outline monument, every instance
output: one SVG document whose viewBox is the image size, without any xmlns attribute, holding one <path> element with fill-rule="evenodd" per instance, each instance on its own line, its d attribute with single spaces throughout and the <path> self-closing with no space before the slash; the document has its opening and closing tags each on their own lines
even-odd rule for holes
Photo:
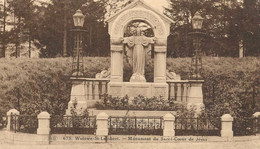
<svg viewBox="0 0 260 149">
<path fill-rule="evenodd" d="M 203 101 L 202 86 L 203 80 L 181 80 L 180 76 L 172 72 L 169 72 L 166 68 L 167 40 L 170 33 L 170 26 L 173 22 L 173 21 L 141 0 L 137 0 L 112 16 L 106 19 L 108 26 L 108 33 L 110 34 L 111 66 L 109 69 L 97 74 L 95 78 L 71 77 L 72 85 L 71 95 L 67 113 L 70 113 L 69 108 L 76 104 L 78 109 L 95 108 L 95 103 L 101 101 L 102 95 L 106 93 L 115 97 L 123 97 L 127 95 L 131 99 L 140 95 L 150 98 L 153 97 L 161 97 L 166 100 L 174 98 L 175 102 L 190 106 L 203 107 Z M 145 65 L 152 48 L 153 50 L 154 74 L 153 82 L 147 82 L 145 75 Z M 144 31 L 141 26 L 135 26 L 135 33 L 126 35 L 126 31 L 130 25 L 139 21 L 148 25 L 153 33 L 150 37 L 144 35 Z M 133 72 L 130 79 L 125 82 L 123 80 L 124 57 L 130 57 L 130 62 Z"/>
<path fill-rule="evenodd" d="M 168 85 L 166 82 L 166 60 L 167 38 L 170 33 L 170 24 L 174 22 L 164 15 L 154 9 L 141 0 L 137 0 L 122 10 L 117 13 L 106 20 L 108 23 L 109 28 L 109 32 L 111 39 L 111 75 L 110 82 L 108 85 L 108 94 L 121 97 L 127 95 L 130 97 L 135 97 L 141 95 L 148 97 L 156 96 L 157 97 L 161 96 L 168 100 Z M 126 26 L 136 20 L 140 20 L 150 25 L 154 33 L 154 37 L 146 37 L 142 35 L 142 31 L 139 26 L 136 30 L 136 35 L 129 37 L 124 37 L 124 33 Z M 150 83 L 146 82 L 146 79 L 144 75 L 144 70 L 146 59 L 145 59 L 147 51 L 149 50 L 150 45 L 154 45 L 154 82 Z M 123 82 L 123 67 L 124 47 L 126 47 L 126 51 L 132 52 L 132 57 L 133 73 L 129 82 Z"/>
</svg>

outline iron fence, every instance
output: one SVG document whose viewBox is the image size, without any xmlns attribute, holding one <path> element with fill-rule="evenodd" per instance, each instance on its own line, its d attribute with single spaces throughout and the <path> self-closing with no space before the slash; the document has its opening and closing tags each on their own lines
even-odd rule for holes
<svg viewBox="0 0 260 149">
<path fill-rule="evenodd" d="M 260 133 L 260 116 L 259 118 L 255 118 L 251 117 L 253 118 L 235 118 L 233 124 L 233 128 L 234 136 L 241 136 L 256 135 L 258 133 Z"/>
<path fill-rule="evenodd" d="M 10 121 L 10 130 L 15 132 L 16 134 L 16 132 L 31 133 L 35 133 L 35 134 L 37 133 L 38 121 L 37 116 L 25 115 L 21 115 L 11 114 Z"/>
<path fill-rule="evenodd" d="M 220 118 L 178 118 L 178 116 L 175 120 L 175 135 L 178 136 L 186 136 L 190 135 L 195 136 L 220 136 L 221 124 L 221 122 Z"/>
<path fill-rule="evenodd" d="M 109 135 L 163 135 L 162 117 L 109 117 Z"/>
<path fill-rule="evenodd" d="M 96 117 L 94 116 L 51 116 L 50 126 L 51 128 L 51 133 L 54 134 L 95 134 L 96 128 Z"/>
</svg>

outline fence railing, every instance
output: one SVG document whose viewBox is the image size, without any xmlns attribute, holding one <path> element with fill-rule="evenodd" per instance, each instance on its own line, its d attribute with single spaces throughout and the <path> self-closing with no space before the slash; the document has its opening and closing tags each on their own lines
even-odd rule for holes
<svg viewBox="0 0 260 149">
<path fill-rule="evenodd" d="M 163 124 L 162 122 L 163 118 L 161 117 L 109 117 L 109 124 L 108 122 L 109 128 L 109 135 L 163 135 Z"/>
<path fill-rule="evenodd" d="M 251 118 L 235 118 L 233 124 L 234 137 L 235 136 L 241 136 L 256 135 L 258 133 L 260 133 L 260 118 L 253 117 Z"/>
<path fill-rule="evenodd" d="M 175 120 L 175 132 L 176 136 L 186 136 L 190 135 L 197 136 L 220 136 L 221 125 L 221 121 L 220 118 L 178 118 L 178 116 Z"/>
<path fill-rule="evenodd" d="M 37 116 L 25 115 L 19 115 L 11 114 L 10 121 L 10 130 L 15 132 L 16 134 L 16 132 L 31 133 L 37 133 L 38 123 L 38 121 Z"/>
<path fill-rule="evenodd" d="M 52 134 L 95 134 L 96 128 L 96 117 L 94 116 L 64 116 L 60 115 L 62 116 L 51 116 L 50 125 Z"/>
<path fill-rule="evenodd" d="M 110 80 L 108 79 L 93 79 L 88 78 L 84 79 L 85 81 L 85 86 L 87 98 L 87 100 L 98 100 L 102 98 L 102 96 L 108 92 L 108 88 L 107 87 Z"/>
<path fill-rule="evenodd" d="M 167 80 L 167 81 L 169 88 L 169 99 L 173 99 L 175 102 L 180 103 L 187 103 L 189 90 L 190 86 L 189 81 L 187 80 L 182 80 L 178 81 L 172 80 Z"/>
</svg>

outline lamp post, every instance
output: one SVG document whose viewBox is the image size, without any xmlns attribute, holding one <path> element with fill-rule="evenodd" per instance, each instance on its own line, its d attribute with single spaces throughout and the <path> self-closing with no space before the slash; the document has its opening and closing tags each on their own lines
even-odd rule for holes
<svg viewBox="0 0 260 149">
<path fill-rule="evenodd" d="M 85 30 L 83 30 L 83 28 L 85 16 L 83 15 L 81 10 L 77 10 L 75 14 L 74 13 L 73 18 L 75 29 L 70 30 L 73 31 L 74 35 L 74 44 L 73 55 L 72 72 L 72 76 L 75 77 L 83 77 L 84 72 L 83 61 L 83 33 L 87 31 Z"/>
<path fill-rule="evenodd" d="M 195 36 L 195 39 L 193 40 L 194 52 L 193 57 L 192 55 L 191 68 L 191 74 L 190 79 L 199 80 L 201 80 L 202 79 L 201 74 L 202 65 L 201 48 L 201 43 L 200 36 L 205 34 L 201 32 L 200 31 L 202 27 L 203 21 L 204 20 L 201 16 L 199 12 L 196 12 L 193 18 L 192 19 L 192 25 L 194 32 L 190 33 L 190 34 Z"/>
</svg>

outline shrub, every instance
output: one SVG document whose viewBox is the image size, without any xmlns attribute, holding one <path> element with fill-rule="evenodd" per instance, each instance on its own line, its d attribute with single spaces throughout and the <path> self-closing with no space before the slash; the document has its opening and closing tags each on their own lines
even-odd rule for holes
<svg viewBox="0 0 260 149">
<path fill-rule="evenodd" d="M 182 106 L 178 104 L 174 104 L 172 100 L 166 100 L 161 97 L 160 98 L 156 97 L 148 98 L 140 95 L 137 97 L 136 97 L 131 101 L 130 101 L 128 96 L 122 97 L 113 97 L 110 95 L 105 94 L 101 102 L 97 102 L 95 106 L 97 109 L 102 110 L 135 110 L 154 111 L 175 111 Z"/>
<path fill-rule="evenodd" d="M 71 58 L 57 58 L 55 59 L 0 59 L 0 110 L 0 114 L 4 115 L 9 109 L 14 108 L 18 109 L 22 114 L 31 115 L 36 115 L 46 109 L 50 114 L 61 115 L 65 113 L 70 96 L 71 84 L 69 79 L 71 71 Z M 214 117 L 219 117 L 224 114 L 229 113 L 236 118 L 250 117 L 255 112 L 260 110 L 260 100 L 259 96 L 260 88 L 260 59 L 258 58 L 210 58 L 203 58 L 203 66 L 202 75 L 205 81 L 203 86 L 205 109 L 209 116 Z M 95 74 L 110 67 L 110 58 L 93 58 L 84 58 L 84 66 L 86 77 L 95 77 Z M 181 75 L 182 79 L 188 79 L 189 75 L 191 58 L 179 58 L 175 59 L 167 59 L 167 69 Z M 153 77 L 153 60 L 147 62 L 146 73 L 146 78 L 148 81 L 152 81 Z M 127 81 L 131 78 L 131 66 L 125 64 L 124 71 L 124 80 Z M 147 104 L 143 102 L 140 104 Z"/>
</svg>

